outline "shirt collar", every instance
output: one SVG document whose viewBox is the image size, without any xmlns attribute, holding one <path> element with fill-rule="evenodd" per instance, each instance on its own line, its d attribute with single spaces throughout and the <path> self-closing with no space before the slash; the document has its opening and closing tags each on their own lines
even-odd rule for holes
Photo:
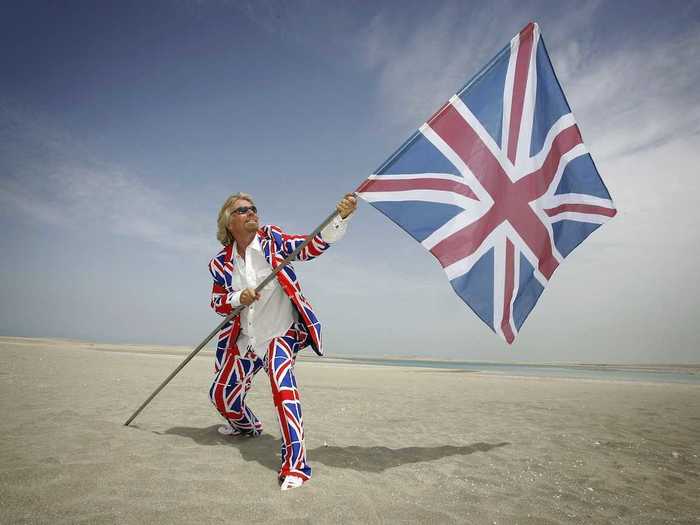
<svg viewBox="0 0 700 525">
<path fill-rule="evenodd" d="M 255 236 L 246 249 L 247 250 L 252 249 L 262 253 L 262 249 L 259 238 L 259 234 L 257 232 Z M 238 256 L 237 245 L 234 240 L 233 248 L 233 252 L 237 258 Z"/>
</svg>

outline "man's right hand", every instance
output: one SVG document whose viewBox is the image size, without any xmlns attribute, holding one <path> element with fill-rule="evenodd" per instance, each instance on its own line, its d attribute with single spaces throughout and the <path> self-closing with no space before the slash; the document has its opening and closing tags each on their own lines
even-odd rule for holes
<svg viewBox="0 0 700 525">
<path fill-rule="evenodd" d="M 239 299 L 242 305 L 248 306 L 260 298 L 260 293 L 251 288 L 245 288 L 241 293 Z"/>
</svg>

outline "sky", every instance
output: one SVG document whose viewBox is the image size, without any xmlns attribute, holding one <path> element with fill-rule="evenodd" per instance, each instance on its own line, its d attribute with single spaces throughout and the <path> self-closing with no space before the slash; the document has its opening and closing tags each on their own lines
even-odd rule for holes
<svg viewBox="0 0 700 525">
<path fill-rule="evenodd" d="M 107 342 L 196 346 L 221 320 L 209 308 L 209 260 L 220 248 L 216 240 L 216 213 L 227 196 L 241 190 L 253 194 L 263 223 L 277 224 L 293 234 L 312 231 L 333 209 L 340 197 L 358 185 L 528 22 L 538 21 L 554 66 L 587 145 L 618 209 L 618 215 L 591 235 L 560 266 L 511 347 L 498 337 L 454 294 L 438 262 L 415 241 L 368 204 L 361 202 L 344 239 L 316 261 L 295 264 L 304 289 L 323 321 L 326 355 L 399 356 L 496 361 L 699 363 L 696 335 L 700 312 L 698 199 L 700 188 L 700 1 L 475 2 L 173 1 L 164 2 L 2 2 L 0 20 L 0 335 L 54 337 Z"/>
</svg>

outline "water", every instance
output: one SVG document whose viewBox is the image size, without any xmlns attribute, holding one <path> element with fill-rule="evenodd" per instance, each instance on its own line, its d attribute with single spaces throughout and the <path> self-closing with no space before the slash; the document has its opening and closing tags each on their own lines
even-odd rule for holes
<svg viewBox="0 0 700 525">
<path fill-rule="evenodd" d="M 470 371 L 496 375 L 530 377 L 553 377 L 604 380 L 631 381 L 661 383 L 679 383 L 700 384 L 700 375 L 694 371 L 664 370 L 645 370 L 618 368 L 600 368 L 595 365 L 578 365 L 574 366 L 558 365 L 519 364 L 421 360 L 399 359 L 349 358 L 337 358 L 348 362 L 381 366 L 393 366 L 416 367 Z"/>
</svg>

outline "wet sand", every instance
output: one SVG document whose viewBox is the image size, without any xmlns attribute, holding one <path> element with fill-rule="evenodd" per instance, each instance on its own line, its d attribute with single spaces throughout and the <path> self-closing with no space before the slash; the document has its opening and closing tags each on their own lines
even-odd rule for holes
<svg viewBox="0 0 700 525">
<path fill-rule="evenodd" d="M 206 396 L 212 371 L 212 354 L 195 358 L 128 428 L 122 424 L 190 350 L 185 348 L 108 345 L 81 342 L 0 337 L 0 523 L 212 523 L 216 522 L 385 523 L 407 522 L 513 524 L 623 523 L 630 524 L 700 523 L 700 389 L 699 385 L 501 377 L 458 371 L 351 364 L 304 356 L 297 365 L 307 435 L 306 446 L 315 477 L 302 488 L 281 494 L 276 479 L 279 434 L 266 377 L 260 373 L 247 400 L 266 425 L 260 438 L 225 438 L 215 431 L 221 421 Z"/>
</svg>

